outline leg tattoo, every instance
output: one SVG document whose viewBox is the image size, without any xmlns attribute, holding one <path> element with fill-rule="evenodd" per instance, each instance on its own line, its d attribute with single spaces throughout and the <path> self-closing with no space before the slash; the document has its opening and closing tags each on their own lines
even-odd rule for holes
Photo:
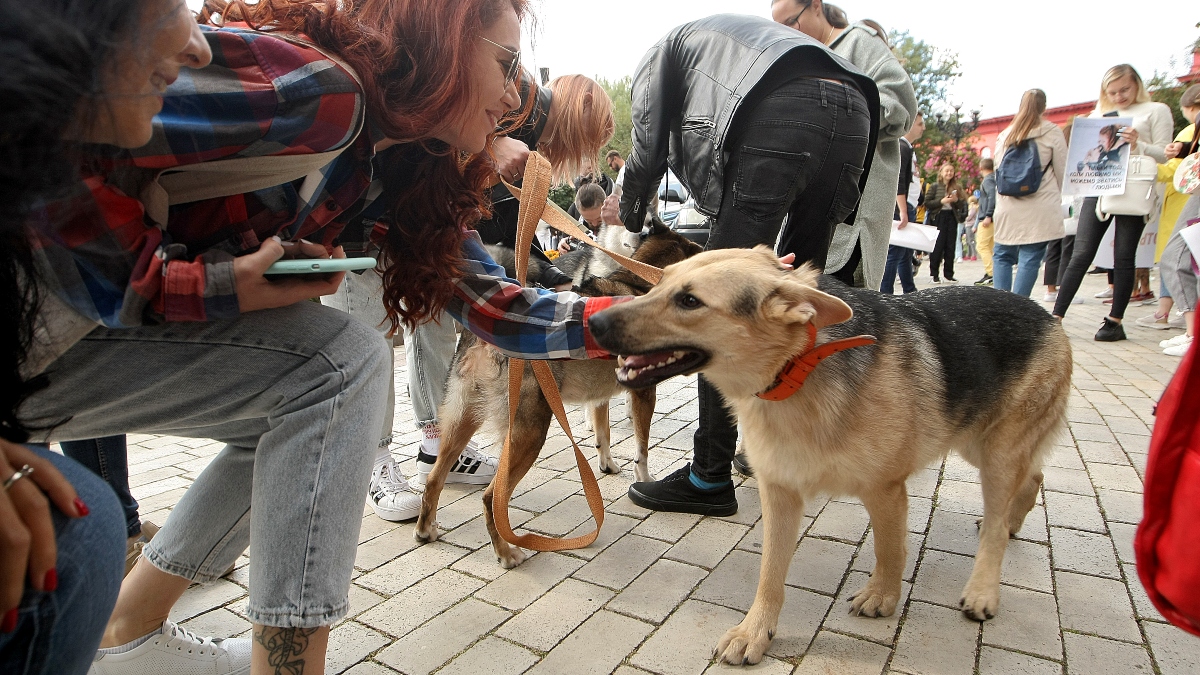
<svg viewBox="0 0 1200 675">
<path fill-rule="evenodd" d="M 308 648 L 310 636 L 317 632 L 318 628 L 295 628 L 263 627 L 254 632 L 254 640 L 266 649 L 268 654 L 267 659 L 274 675 L 302 675 L 305 671 L 305 660 L 301 657 Z"/>
</svg>

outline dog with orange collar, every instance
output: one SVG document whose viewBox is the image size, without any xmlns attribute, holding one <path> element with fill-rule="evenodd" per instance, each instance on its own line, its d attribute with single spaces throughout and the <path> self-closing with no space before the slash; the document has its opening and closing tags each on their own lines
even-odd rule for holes
<svg viewBox="0 0 1200 675">
<path fill-rule="evenodd" d="M 767 247 L 754 248 L 705 252 L 667 268 L 661 281 L 649 294 L 594 315 L 588 325 L 599 345 L 621 356 L 617 379 L 629 387 L 650 386 L 678 374 L 704 373 L 737 414 L 760 493 L 765 529 L 758 593 L 744 620 L 722 637 L 716 652 L 726 663 L 758 663 L 776 633 L 784 595 L 784 583 L 796 545 L 806 500 L 820 494 L 857 496 L 870 515 L 876 558 L 872 575 L 851 601 L 851 612 L 867 616 L 890 616 L 899 602 L 906 555 L 907 507 L 906 479 L 954 450 L 980 470 L 984 507 L 974 568 L 959 602 L 966 616 L 982 622 L 998 612 L 1002 561 L 1009 537 L 1020 529 L 1040 490 L 1042 461 L 1065 428 L 1072 367 L 1070 344 L 1059 323 L 1030 299 L 980 286 L 941 287 L 895 297 L 850 287 L 807 266 L 785 269 Z"/>
</svg>

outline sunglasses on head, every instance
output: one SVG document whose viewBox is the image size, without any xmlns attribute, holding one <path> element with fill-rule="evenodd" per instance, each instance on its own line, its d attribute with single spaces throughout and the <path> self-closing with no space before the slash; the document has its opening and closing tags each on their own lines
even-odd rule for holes
<svg viewBox="0 0 1200 675">
<path fill-rule="evenodd" d="M 512 55 L 512 59 L 509 64 L 505 76 L 505 85 L 514 83 L 518 78 L 521 68 L 521 56 L 519 51 L 514 51 L 506 47 L 484 37 L 480 36 L 480 39 L 507 52 Z"/>
</svg>

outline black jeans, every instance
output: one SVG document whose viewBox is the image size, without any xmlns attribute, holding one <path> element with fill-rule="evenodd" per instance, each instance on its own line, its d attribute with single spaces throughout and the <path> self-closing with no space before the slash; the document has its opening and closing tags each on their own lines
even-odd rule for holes
<svg viewBox="0 0 1200 675">
<path fill-rule="evenodd" d="M 128 537 L 138 536 L 142 530 L 138 509 L 138 503 L 131 494 L 128 481 L 129 475 L 126 436 L 118 435 L 87 440 L 65 441 L 60 443 L 64 455 L 78 462 L 105 481 L 115 492 L 121 505 L 125 518 Z"/>
<path fill-rule="evenodd" d="M 1057 299 L 1053 311 L 1054 316 L 1064 317 L 1067 310 L 1100 246 L 1101 241 L 1109 226 L 1115 223 L 1113 285 L 1113 302 L 1109 316 L 1122 320 L 1133 290 L 1135 257 L 1138 244 L 1145 226 L 1145 218 L 1138 216 L 1113 215 L 1103 222 L 1096 217 L 1095 211 L 1098 198 L 1092 197 L 1084 200 L 1080 213 L 1075 245 L 1065 273 L 1062 277 Z"/>
<path fill-rule="evenodd" d="M 799 78 L 782 83 L 751 106 L 740 111 L 726 146 L 728 155 L 721 209 L 712 223 L 707 249 L 740 248 L 774 244 L 786 215 L 788 221 L 780 239 L 779 253 L 796 253 L 796 266 L 807 261 L 823 268 L 834 227 L 848 217 L 858 202 L 870 131 L 870 115 L 865 98 L 857 89 L 844 84 L 809 78 Z M 736 420 L 717 392 L 702 375 L 698 381 L 699 420 L 694 439 L 693 473 L 709 482 L 728 482 L 737 438 Z"/>
<path fill-rule="evenodd" d="M 1059 240 L 1050 241 L 1047 246 L 1043 284 L 1049 286 L 1060 286 L 1068 264 L 1071 259 L 1074 247 L 1075 235 L 1069 235 Z"/>
<path fill-rule="evenodd" d="M 930 255 L 930 274 L 936 279 L 939 275 L 939 266 L 944 264 L 944 276 L 948 279 L 954 279 L 955 242 L 957 238 L 958 223 L 953 211 L 942 209 L 934 212 L 932 216 L 926 219 L 928 224 L 936 226 L 939 232 L 934 248 Z"/>
</svg>

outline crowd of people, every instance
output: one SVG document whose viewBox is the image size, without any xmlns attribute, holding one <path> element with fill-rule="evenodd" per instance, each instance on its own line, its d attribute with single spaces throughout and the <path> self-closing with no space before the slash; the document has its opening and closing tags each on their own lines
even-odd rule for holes
<svg viewBox="0 0 1200 675">
<path fill-rule="evenodd" d="M 893 217 L 906 227 L 921 206 L 939 236 L 929 260 L 933 279 L 954 282 L 954 260 L 983 256 L 996 288 L 1029 296 L 1049 245 L 1057 244 L 1054 315 L 1063 317 L 1108 225 L 1118 229 L 1112 308 L 1097 339 L 1118 339 L 1135 277 L 1132 252 L 1145 221 L 1097 213 L 1094 198 L 1077 203 L 1078 235 L 1068 244 L 1060 214 L 1065 135 L 1045 118 L 1046 94 L 1031 89 L 997 147 L 995 169 L 1017 148 L 1034 144 L 1047 163 L 1036 194 L 998 195 L 989 161 L 978 197 L 948 163 L 923 191 L 913 145 L 925 128 L 910 78 L 892 52 L 884 29 L 820 0 L 774 0 L 771 19 L 721 14 L 677 26 L 647 52 L 632 81 L 632 152 L 599 155 L 614 133 L 612 100 L 594 80 L 570 74 L 540 86 L 521 65 L 521 27 L 529 12 L 526 0 L 263 0 L 254 4 L 209 0 L 197 16 L 180 0 L 0 0 L 0 173 L 0 299 L 5 317 L 0 388 L 0 670 L 28 673 L 322 672 L 332 624 L 345 615 L 364 501 L 383 519 L 406 520 L 418 515 L 421 484 L 439 454 L 438 416 L 458 330 L 470 331 L 506 355 L 530 359 L 611 358 L 588 334 L 588 318 L 622 298 L 582 298 L 546 252 L 570 241 L 533 245 L 544 269 L 529 287 L 507 277 L 483 244 L 514 246 L 518 204 L 496 178 L 519 184 L 530 151 L 546 155 L 557 183 L 576 182 L 580 222 L 642 233 L 662 175 L 670 164 L 710 222 L 709 250 L 773 244 L 784 262 L 813 264 L 849 284 L 914 291 L 912 251 L 889 245 Z M 732 470 L 753 472 L 737 449 L 737 420 L 702 376 L 693 461 L 663 479 L 632 484 L 629 499 L 647 508 L 718 516 L 737 512 Z M 225 444 L 161 524 L 143 523 L 130 490 L 124 434 L 137 432 L 215 439 Z M 168 619 L 188 585 L 220 578 L 248 548 L 250 639 L 214 639 L 193 634 Z M 1135 70 L 1120 65 L 1105 76 L 1096 116 L 1115 110 L 1136 120 L 1120 136 L 1164 166 L 1190 153 L 1193 131 L 1172 145 L 1168 110 L 1150 101 Z M 1189 345 L 1198 290 L 1190 256 L 1174 225 L 1161 254 L 1165 300 L 1149 324 L 1170 326 L 1172 310 L 1184 311 Z M 421 437 L 415 476 L 405 478 L 392 455 L 394 418 L 393 335 L 403 332 L 409 392 Z M 267 277 L 280 259 L 336 259 L 377 257 L 374 271 Z M 451 470 L 451 481 L 490 483 L 498 462 L 472 444 Z M 1196 200 L 1175 200 L 1179 223 L 1198 217 Z M 1200 91 L 1188 90 L 1184 114 L 1200 113 Z M 712 100 L 734 100 L 733 109 L 714 110 Z"/>
</svg>

